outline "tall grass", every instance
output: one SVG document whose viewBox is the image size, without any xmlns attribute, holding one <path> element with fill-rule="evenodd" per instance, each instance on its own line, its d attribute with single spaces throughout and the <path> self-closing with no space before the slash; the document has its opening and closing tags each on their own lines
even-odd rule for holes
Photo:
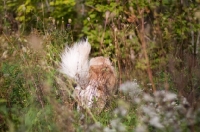
<svg viewBox="0 0 200 132">
<path fill-rule="evenodd" d="M 4 34 L 0 37 L 1 43 L 1 67 L 0 71 L 1 79 L 0 83 L 1 89 L 0 93 L 1 97 L 0 117 L 1 129 L 3 131 L 9 130 L 10 131 L 58 131 L 65 130 L 65 126 L 69 130 L 72 123 L 67 120 L 72 120 L 70 112 L 72 112 L 73 102 L 70 96 L 72 89 L 70 89 L 71 83 L 68 79 L 62 76 L 59 72 L 59 55 L 61 51 L 65 45 L 65 40 L 68 36 L 67 35 L 64 37 L 58 34 L 49 34 L 43 35 L 35 30 L 30 35 L 26 36 L 19 36 L 15 35 L 9 36 Z"/>
</svg>

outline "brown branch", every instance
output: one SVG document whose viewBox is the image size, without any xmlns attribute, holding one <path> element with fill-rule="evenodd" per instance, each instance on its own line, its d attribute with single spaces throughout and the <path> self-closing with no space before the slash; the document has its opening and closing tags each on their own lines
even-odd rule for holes
<svg viewBox="0 0 200 132">
<path fill-rule="evenodd" d="M 143 17 L 139 20 L 141 20 L 141 28 L 138 30 L 137 28 L 137 32 L 141 43 L 143 52 L 146 62 L 147 68 L 147 72 L 149 79 L 150 82 L 152 86 L 153 92 L 156 92 L 156 88 L 154 83 L 153 78 L 152 72 L 149 59 L 147 51 L 146 43 L 145 39 L 144 35 L 145 37 L 144 30 L 144 17 Z M 144 11 L 141 10 L 140 15 L 143 15 Z"/>
<path fill-rule="evenodd" d="M 120 59 L 120 55 L 119 48 L 117 40 L 117 28 L 116 27 L 113 29 L 114 33 L 114 39 L 115 49 L 115 53 L 117 58 L 118 72 L 119 70 L 118 76 L 119 74 L 119 81 L 118 85 L 122 84 L 121 83 L 121 73 L 122 75 L 121 70 Z"/>
</svg>

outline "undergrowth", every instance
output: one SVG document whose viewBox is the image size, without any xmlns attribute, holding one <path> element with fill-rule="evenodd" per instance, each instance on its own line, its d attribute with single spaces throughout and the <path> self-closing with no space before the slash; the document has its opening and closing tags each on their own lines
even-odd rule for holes
<svg viewBox="0 0 200 132">
<path fill-rule="evenodd" d="M 34 14 L 27 13 L 27 21 L 22 8 L 23 4 L 19 6 L 18 12 L 22 12 L 16 17 L 21 20 L 21 29 L 17 32 L 10 32 L 12 22 L 4 22 L 0 26 L 4 24 L 0 38 L 0 131 L 21 132 L 21 131 L 34 132 L 52 131 L 53 132 L 72 131 L 83 132 L 81 131 L 102 132 L 127 132 L 132 131 L 139 132 L 158 131 L 156 132 L 181 131 L 199 131 L 200 115 L 199 93 L 200 89 L 199 84 L 200 73 L 198 67 L 200 63 L 198 42 L 199 32 L 199 26 L 195 18 L 189 18 L 186 14 L 193 13 L 198 18 L 198 11 L 194 12 L 195 5 L 191 4 L 188 8 L 175 8 L 180 5 L 173 1 L 161 3 L 157 2 L 128 1 L 128 3 L 104 2 L 91 1 L 85 3 L 88 11 L 88 18 L 83 18 L 83 28 L 79 29 L 82 34 L 87 34 L 92 46 L 92 52 L 91 57 L 101 55 L 110 57 L 118 73 L 117 92 L 107 103 L 103 111 L 98 115 L 87 110 L 81 113 L 76 110 L 76 102 L 73 98 L 72 94 L 74 89 L 75 82 L 59 72 L 60 63 L 60 55 L 66 46 L 75 43 L 74 36 L 78 37 L 78 34 L 74 35 L 77 31 L 72 31 L 73 24 L 69 18 L 67 24 L 62 17 L 65 16 L 65 12 L 59 16 L 58 21 L 52 17 L 46 18 L 39 13 L 36 24 L 29 27 L 28 22 L 37 16 L 38 12 Z M 61 1 L 56 4 L 51 2 L 52 5 L 57 6 L 53 16 L 58 16 L 60 8 L 64 10 L 63 4 L 68 4 Z M 71 0 L 67 14 L 73 15 L 72 8 L 75 3 Z M 26 6 L 29 8 L 36 8 L 37 3 L 28 1 Z M 21 30 L 28 28 L 31 32 L 25 35 Z M 155 82 L 155 89 L 152 89 Z M 171 16 L 170 12 L 175 12 Z M 43 6 L 41 6 L 42 10 L 44 12 Z M 171 5 L 169 9 L 167 5 Z M 100 4 L 105 4 L 105 7 Z"/>
<path fill-rule="evenodd" d="M 187 101 L 187 99 L 174 93 L 159 90 L 153 94 L 145 92 L 145 89 L 140 86 L 140 82 L 136 81 L 136 80 L 124 83 L 118 87 L 119 89 L 116 95 L 115 95 L 108 101 L 104 110 L 98 115 L 86 111 L 81 113 L 76 110 L 76 102 L 73 98 L 72 95 L 74 87 L 74 82 L 59 72 L 60 54 L 66 45 L 66 41 L 72 43 L 71 36 L 66 31 L 61 35 L 56 32 L 41 33 L 34 29 L 32 33 L 26 36 L 20 36 L 14 35 L 10 36 L 4 35 L 0 36 L 1 44 L 1 66 L 0 73 L 1 77 L 0 84 L 1 88 L 0 95 L 0 123 L 1 131 L 31 131 L 29 132 L 42 131 L 82 131 L 117 132 L 134 131 L 138 132 L 147 131 L 172 131 L 177 130 L 181 131 L 198 130 L 199 116 L 199 109 L 194 109 Z M 163 76 L 163 83 L 165 81 Z"/>
</svg>

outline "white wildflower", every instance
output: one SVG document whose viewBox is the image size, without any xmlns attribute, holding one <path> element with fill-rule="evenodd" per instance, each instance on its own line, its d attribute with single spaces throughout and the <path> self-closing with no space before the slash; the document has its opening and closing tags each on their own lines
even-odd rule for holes
<svg viewBox="0 0 200 132">
<path fill-rule="evenodd" d="M 135 81 L 132 82 L 128 81 L 122 84 L 121 85 L 119 89 L 125 93 L 128 93 L 130 97 L 134 98 L 135 97 L 139 96 L 142 92 L 142 91 L 137 82 Z"/>
<path fill-rule="evenodd" d="M 176 106 L 177 104 L 174 100 L 171 104 L 172 106 Z"/>
<path fill-rule="evenodd" d="M 147 126 L 145 125 L 138 125 L 135 130 L 135 132 L 147 132 Z"/>
<path fill-rule="evenodd" d="M 141 98 L 136 97 L 135 99 L 134 97 L 134 102 L 138 104 L 142 103 L 141 102 Z"/>
<path fill-rule="evenodd" d="M 156 91 L 154 94 L 155 97 L 160 97 L 164 95 L 165 93 L 165 91 L 163 90 L 159 91 Z"/>
<path fill-rule="evenodd" d="M 173 112 L 166 112 L 165 116 L 169 118 L 173 116 Z"/>
<path fill-rule="evenodd" d="M 164 127 L 160 122 L 160 120 L 158 116 L 154 116 L 156 117 L 151 118 L 149 122 L 150 124 L 151 125 L 157 128 L 162 129 Z"/>
<path fill-rule="evenodd" d="M 106 126 L 103 130 L 103 132 L 116 132 L 116 130 L 115 129 L 111 129 L 107 127 Z"/>
<path fill-rule="evenodd" d="M 152 97 L 148 94 L 145 93 L 143 96 L 144 101 L 151 102 L 153 101 L 153 97 Z"/>
<path fill-rule="evenodd" d="M 121 122 L 120 118 L 116 118 L 116 119 L 111 120 L 110 125 L 111 123 L 112 128 L 117 130 L 118 132 L 122 132 L 126 131 L 126 128 L 125 127 Z"/>
<path fill-rule="evenodd" d="M 119 107 L 114 110 L 114 113 L 115 115 L 126 116 L 128 112 L 129 108 L 129 104 L 121 100 L 119 100 L 118 103 Z"/>
<path fill-rule="evenodd" d="M 121 123 L 120 123 L 117 129 L 119 132 L 125 132 L 126 130 L 125 126 Z"/>
<path fill-rule="evenodd" d="M 89 130 L 92 131 L 96 130 L 95 131 L 97 132 L 99 131 L 100 132 L 101 131 L 101 127 L 102 127 L 100 122 L 98 122 L 94 124 L 90 126 L 89 125 Z"/>
<path fill-rule="evenodd" d="M 155 108 L 148 106 L 143 106 L 141 107 L 144 113 L 151 117 L 153 117 L 157 115 L 155 112 Z"/>
<path fill-rule="evenodd" d="M 120 108 L 116 108 L 114 111 L 114 114 L 117 115 L 126 116 L 128 112 L 128 110 L 123 107 L 118 107 Z"/>
<path fill-rule="evenodd" d="M 117 128 L 120 122 L 120 119 L 119 118 L 111 120 L 110 125 L 111 123 L 112 128 Z"/>
<path fill-rule="evenodd" d="M 173 93 L 167 92 L 166 91 L 165 96 L 163 100 L 164 101 L 172 101 L 176 99 L 177 99 L 177 95 Z"/>
</svg>

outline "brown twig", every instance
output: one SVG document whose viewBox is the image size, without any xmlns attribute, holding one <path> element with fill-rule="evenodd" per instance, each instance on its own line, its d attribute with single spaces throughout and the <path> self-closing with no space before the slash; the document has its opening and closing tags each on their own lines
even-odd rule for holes
<svg viewBox="0 0 200 132">
<path fill-rule="evenodd" d="M 152 86 L 153 92 L 156 92 L 156 88 L 154 83 L 153 78 L 152 72 L 149 59 L 147 51 L 146 42 L 144 36 L 145 36 L 144 31 L 144 18 L 143 16 L 140 20 L 142 21 L 140 21 L 141 23 L 141 27 L 138 31 L 138 28 L 137 31 L 141 44 L 143 52 L 146 62 L 147 68 L 147 72 L 149 79 L 150 82 Z M 143 15 L 144 11 L 142 10 L 140 10 L 140 15 Z"/>
<path fill-rule="evenodd" d="M 117 63 L 119 72 L 118 77 L 119 75 L 119 83 L 118 83 L 120 86 L 121 82 L 121 68 L 120 61 L 119 48 L 117 40 L 117 28 L 114 28 L 114 40 L 115 48 L 115 52 L 117 59 Z"/>
</svg>

